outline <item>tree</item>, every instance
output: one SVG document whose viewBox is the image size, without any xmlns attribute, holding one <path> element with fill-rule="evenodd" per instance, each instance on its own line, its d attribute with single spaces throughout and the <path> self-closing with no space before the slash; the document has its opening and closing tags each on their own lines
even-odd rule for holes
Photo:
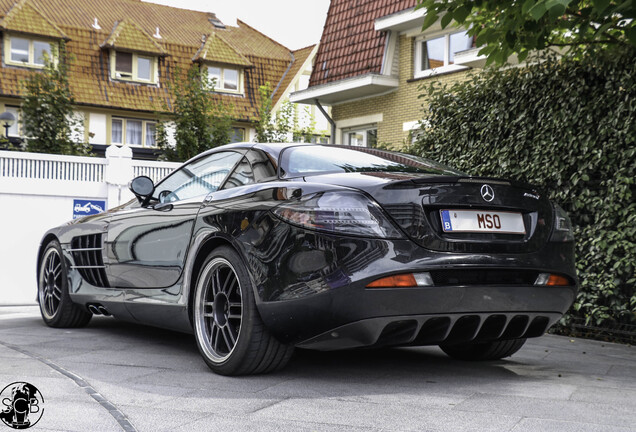
<svg viewBox="0 0 636 432">
<path fill-rule="evenodd" d="M 83 121 L 76 116 L 73 110 L 74 100 L 69 86 L 68 77 L 72 59 L 65 46 L 63 41 L 58 48 L 53 46 L 52 57 L 45 56 L 45 65 L 43 71 L 30 74 L 23 82 L 25 96 L 21 107 L 23 119 L 23 127 L 27 142 L 27 150 L 32 152 L 75 155 L 90 155 L 90 146 L 77 136 L 83 136 Z"/>
<path fill-rule="evenodd" d="M 570 53 L 579 53 L 587 46 L 600 44 L 609 47 L 614 47 L 630 45 L 636 47 L 636 5 L 635 0 L 440 0 L 419 0 L 416 9 L 425 8 L 427 12 L 422 29 L 430 28 L 441 16 L 441 27 L 446 28 L 453 20 L 456 25 L 468 28 L 468 34 L 475 37 L 477 47 L 482 47 L 478 54 L 487 56 L 487 63 L 504 64 L 511 55 L 516 54 L 521 62 L 525 59 L 531 51 L 552 47 L 561 47 L 568 48 Z"/>
<path fill-rule="evenodd" d="M 259 142 L 294 142 L 302 140 L 306 142 L 310 142 L 315 132 L 315 120 L 306 107 L 305 113 L 306 117 L 309 121 L 308 125 L 304 127 L 300 125 L 297 107 L 288 100 L 282 102 L 281 106 L 272 119 L 272 107 L 273 109 L 271 84 L 268 82 L 264 85 L 259 87 L 259 119 L 255 127 L 256 131 L 256 140 Z"/>
<path fill-rule="evenodd" d="M 184 161 L 206 150 L 229 143 L 232 135 L 233 107 L 223 102 L 219 97 L 215 97 L 210 91 L 213 87 L 213 83 L 208 79 L 207 74 L 203 73 L 197 64 L 193 64 L 184 76 L 179 69 L 175 71 L 175 79 L 173 83 L 167 83 L 174 96 L 172 120 L 175 124 L 175 134 L 176 146 L 174 147 L 168 144 L 165 121 L 159 123 L 157 135 L 157 144 L 163 149 L 168 160 L 179 161 Z M 170 111 L 168 107 L 164 107 L 165 111 Z"/>
</svg>

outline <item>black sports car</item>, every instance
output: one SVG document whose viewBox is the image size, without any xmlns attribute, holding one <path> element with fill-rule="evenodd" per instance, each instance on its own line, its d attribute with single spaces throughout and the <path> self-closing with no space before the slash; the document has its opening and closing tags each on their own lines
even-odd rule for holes
<svg viewBox="0 0 636 432">
<path fill-rule="evenodd" d="M 498 359 L 514 354 L 528 338 L 541 336 L 572 304 L 577 290 L 571 226 L 567 214 L 530 185 L 500 179 L 476 178 L 418 157 L 375 149 L 301 144 L 267 144 L 239 143 L 210 150 L 188 161 L 156 185 L 147 177 L 136 177 L 129 185 L 137 199 L 101 214 L 83 217 L 46 232 L 38 254 L 38 298 L 44 322 L 52 327 L 79 327 L 87 324 L 92 315 L 112 315 L 121 319 L 193 333 L 204 360 L 215 372 L 230 375 L 270 372 L 286 365 L 294 347 L 323 350 L 369 347 L 439 345 L 448 355 L 462 359 Z"/>
</svg>

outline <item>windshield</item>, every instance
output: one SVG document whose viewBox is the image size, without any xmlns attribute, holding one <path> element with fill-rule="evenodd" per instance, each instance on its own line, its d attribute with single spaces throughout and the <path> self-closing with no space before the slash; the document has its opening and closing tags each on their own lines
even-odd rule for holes
<svg viewBox="0 0 636 432">
<path fill-rule="evenodd" d="M 317 146 L 297 146 L 288 148 L 283 151 L 281 159 L 281 177 L 289 177 L 333 173 L 360 172 L 387 172 L 410 173 L 434 175 L 466 175 L 458 171 L 427 159 L 402 153 L 366 148 L 346 148 L 334 146 Z"/>
</svg>

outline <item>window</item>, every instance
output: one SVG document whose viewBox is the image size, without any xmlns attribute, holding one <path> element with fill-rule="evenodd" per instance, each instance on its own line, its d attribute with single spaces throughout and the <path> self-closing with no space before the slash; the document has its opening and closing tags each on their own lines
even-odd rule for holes
<svg viewBox="0 0 636 432">
<path fill-rule="evenodd" d="M 9 54 L 5 59 L 7 64 L 37 68 L 43 68 L 45 65 L 45 57 L 52 58 L 52 51 L 51 46 L 52 42 L 50 41 L 20 37 L 9 36 L 5 38 L 5 51 Z"/>
<path fill-rule="evenodd" d="M 156 147 L 156 124 L 152 122 L 146 122 L 146 132 L 145 139 L 146 137 L 145 145 L 148 147 Z"/>
<path fill-rule="evenodd" d="M 239 93 L 242 93 L 242 74 L 238 69 L 228 68 L 217 66 L 208 66 L 207 68 L 208 78 L 210 85 L 215 91 Z"/>
<path fill-rule="evenodd" d="M 445 34 L 441 36 L 422 38 L 417 39 L 415 43 L 415 52 L 414 77 L 421 77 L 428 76 L 436 72 L 442 72 L 465 69 L 467 67 L 454 64 L 455 53 L 471 48 L 472 44 L 472 37 L 468 36 L 466 31 L 449 34 Z"/>
<path fill-rule="evenodd" d="M 343 132 L 344 135 L 343 140 L 345 145 L 355 146 L 360 147 L 377 147 L 377 127 L 373 126 L 371 127 L 367 127 L 357 128 L 353 130 L 347 130 Z"/>
<path fill-rule="evenodd" d="M 236 167 L 224 185 L 224 189 L 228 189 L 244 185 L 277 179 L 277 174 L 276 169 L 268 156 L 263 151 L 251 149 Z"/>
<path fill-rule="evenodd" d="M 245 141 L 245 136 L 246 132 L 245 128 L 233 127 L 232 130 L 232 135 L 230 139 L 230 143 L 234 143 L 241 142 Z"/>
<path fill-rule="evenodd" d="M 156 147 L 156 123 L 152 121 L 137 119 L 111 118 L 111 143 L 121 145 L 125 144 L 133 146 Z"/>
<path fill-rule="evenodd" d="M 242 157 L 241 153 L 225 151 L 211 154 L 195 160 L 173 173 L 158 185 L 155 192 L 156 198 L 163 202 L 173 202 L 200 196 L 206 195 L 217 190 Z"/>
<path fill-rule="evenodd" d="M 157 58 L 144 56 L 133 53 L 117 51 L 111 51 L 111 78 L 119 80 L 134 81 L 144 83 L 157 83 Z"/>
<path fill-rule="evenodd" d="M 315 174 L 351 172 L 407 172 L 437 175 L 462 175 L 459 171 L 454 170 L 427 159 L 400 153 L 375 150 L 335 147 L 328 147 L 315 145 L 288 147 L 281 152 L 281 172 L 284 177 L 291 177 Z"/>
</svg>

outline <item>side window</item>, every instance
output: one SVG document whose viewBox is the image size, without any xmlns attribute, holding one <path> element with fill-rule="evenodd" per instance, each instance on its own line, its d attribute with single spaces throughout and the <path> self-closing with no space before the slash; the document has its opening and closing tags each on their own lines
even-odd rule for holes
<svg viewBox="0 0 636 432">
<path fill-rule="evenodd" d="M 158 185 L 155 192 L 155 198 L 162 202 L 174 202 L 208 194 L 217 190 L 242 157 L 242 154 L 234 152 L 218 152 L 199 159 L 192 162 L 175 172 Z"/>
<path fill-rule="evenodd" d="M 233 173 L 229 177 L 223 189 L 228 189 L 244 185 L 251 184 L 255 182 L 254 177 L 254 173 L 251 165 L 248 161 L 246 157 L 244 157 L 237 166 Z"/>
<path fill-rule="evenodd" d="M 250 150 L 246 155 L 246 156 L 251 164 L 254 174 L 255 182 L 259 183 L 277 178 L 277 170 L 271 158 L 267 154 L 260 150 Z"/>
<path fill-rule="evenodd" d="M 239 186 L 271 180 L 276 178 L 276 170 L 272 162 L 265 153 L 259 150 L 250 150 L 237 166 L 226 182 L 224 189 L 228 189 Z"/>
</svg>

